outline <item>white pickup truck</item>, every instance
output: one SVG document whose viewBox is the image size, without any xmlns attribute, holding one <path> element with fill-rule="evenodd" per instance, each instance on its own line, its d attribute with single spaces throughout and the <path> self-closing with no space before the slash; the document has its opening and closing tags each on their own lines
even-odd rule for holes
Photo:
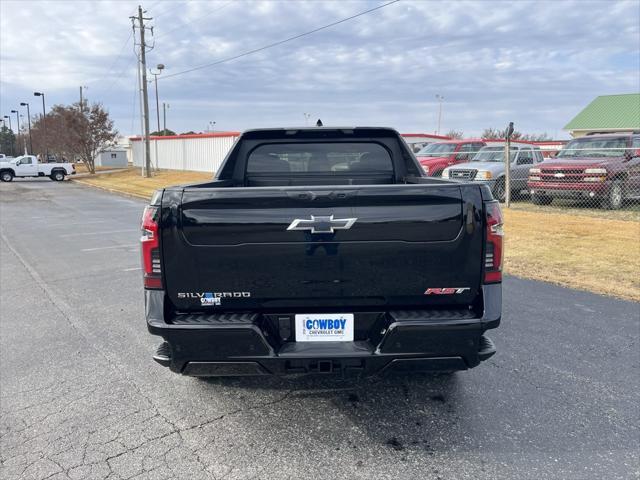
<svg viewBox="0 0 640 480">
<path fill-rule="evenodd" d="M 67 175 L 72 175 L 76 174 L 75 165 L 72 163 L 39 163 L 37 157 L 32 155 L 24 155 L 19 157 L 13 158 L 8 161 L 0 161 L 0 180 L 4 182 L 10 182 L 15 177 L 48 177 L 52 180 L 57 181 L 63 181 Z"/>
</svg>

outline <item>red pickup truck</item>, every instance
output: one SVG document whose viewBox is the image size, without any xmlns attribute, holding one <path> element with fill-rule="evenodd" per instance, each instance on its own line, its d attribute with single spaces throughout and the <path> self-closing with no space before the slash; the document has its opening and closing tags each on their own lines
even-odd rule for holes
<svg viewBox="0 0 640 480">
<path fill-rule="evenodd" d="M 467 140 L 455 140 L 443 141 L 429 144 L 417 153 L 416 156 L 425 173 L 429 176 L 440 177 L 444 169 L 452 165 L 470 161 L 479 150 L 486 145 L 485 141 L 469 139 Z"/>
<path fill-rule="evenodd" d="M 584 199 L 608 209 L 618 209 L 628 200 L 640 198 L 640 133 L 623 133 L 619 134 L 597 134 L 585 136 L 571 141 L 554 157 L 529 170 L 528 187 L 530 191 L 533 203 L 540 205 L 548 205 L 556 198 Z"/>
</svg>

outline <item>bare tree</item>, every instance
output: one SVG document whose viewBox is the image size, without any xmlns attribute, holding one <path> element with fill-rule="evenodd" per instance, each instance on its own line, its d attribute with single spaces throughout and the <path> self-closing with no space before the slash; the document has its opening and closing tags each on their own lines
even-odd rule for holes
<svg viewBox="0 0 640 480">
<path fill-rule="evenodd" d="M 450 130 L 444 135 L 453 139 L 461 139 L 464 137 L 464 133 L 461 131 L 456 130 L 452 129 L 453 130 Z"/>
<path fill-rule="evenodd" d="M 551 139 L 546 132 L 539 134 L 524 134 L 518 131 L 514 131 L 511 137 L 512 140 L 531 141 L 546 141 Z M 486 139 L 504 139 L 506 135 L 506 129 L 502 130 L 493 128 L 486 128 L 483 132 L 481 138 Z"/>
</svg>

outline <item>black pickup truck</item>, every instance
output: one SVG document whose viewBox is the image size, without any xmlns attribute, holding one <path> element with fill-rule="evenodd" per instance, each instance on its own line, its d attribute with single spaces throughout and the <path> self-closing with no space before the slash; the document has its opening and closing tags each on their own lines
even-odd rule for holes
<svg viewBox="0 0 640 480">
<path fill-rule="evenodd" d="M 385 128 L 315 128 L 250 130 L 240 135 L 212 182 L 172 187 L 156 192 L 143 215 L 141 239 L 146 319 L 150 333 L 164 338 L 153 358 L 176 373 L 193 376 L 230 376 L 272 374 L 339 373 L 345 375 L 423 371 L 452 371 L 473 368 L 496 352 L 485 331 L 499 326 L 501 315 L 502 218 L 499 206 L 485 185 L 462 184 L 425 176 L 413 154 L 396 130 Z"/>
</svg>

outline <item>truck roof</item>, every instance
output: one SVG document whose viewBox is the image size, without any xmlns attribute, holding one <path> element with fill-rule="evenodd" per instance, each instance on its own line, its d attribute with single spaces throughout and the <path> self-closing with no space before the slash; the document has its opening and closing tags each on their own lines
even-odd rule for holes
<svg viewBox="0 0 640 480">
<path fill-rule="evenodd" d="M 259 132 L 288 132 L 292 131 L 301 132 L 305 132 L 338 131 L 346 132 L 355 131 L 383 131 L 400 135 L 398 131 L 389 127 L 384 127 L 362 126 L 358 127 L 354 126 L 332 126 L 334 127 L 324 126 L 320 127 L 314 126 L 307 126 L 303 127 L 283 127 L 265 128 L 249 129 L 244 131 L 243 134 L 247 134 Z"/>
</svg>

